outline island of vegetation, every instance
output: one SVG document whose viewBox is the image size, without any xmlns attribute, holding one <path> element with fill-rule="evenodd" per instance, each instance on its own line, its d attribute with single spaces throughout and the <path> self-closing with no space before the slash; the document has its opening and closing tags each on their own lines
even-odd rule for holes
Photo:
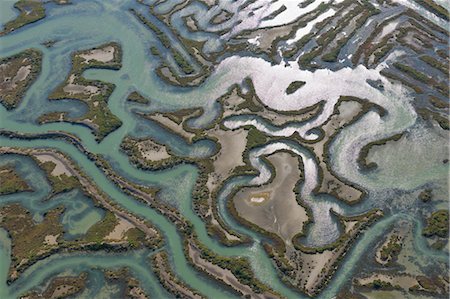
<svg viewBox="0 0 450 299">
<path fill-rule="evenodd" d="M 39 50 L 33 49 L 29 49 L 12 56 L 0 59 L 0 102 L 9 110 L 16 108 L 24 97 L 25 93 L 37 78 L 41 70 L 42 60 L 42 54 Z"/>
<path fill-rule="evenodd" d="M 103 140 L 106 136 L 120 127 L 122 123 L 120 119 L 111 112 L 107 104 L 110 96 L 115 86 L 113 84 L 97 80 L 87 80 L 82 75 L 85 70 L 91 68 L 103 68 L 116 70 L 121 67 L 121 48 L 119 44 L 112 42 L 91 49 L 79 51 L 72 54 L 72 68 L 66 80 L 55 89 L 49 96 L 49 100 L 72 99 L 82 101 L 88 106 L 88 112 L 84 115 L 77 118 L 70 118 L 63 112 L 53 112 L 40 116 L 38 122 L 43 123 L 65 121 L 81 124 L 90 128 L 93 132 L 97 141 Z"/>
</svg>

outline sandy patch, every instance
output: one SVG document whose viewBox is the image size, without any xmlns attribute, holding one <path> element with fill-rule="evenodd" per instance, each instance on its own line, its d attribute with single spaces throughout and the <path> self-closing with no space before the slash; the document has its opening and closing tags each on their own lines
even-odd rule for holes
<svg viewBox="0 0 450 299">
<path fill-rule="evenodd" d="M 171 156 L 168 152 L 165 146 L 161 145 L 158 144 L 149 139 L 145 140 L 137 143 L 137 147 L 142 157 L 147 160 L 153 161 L 157 161 L 167 159 L 171 157 Z"/>
<path fill-rule="evenodd" d="M 392 284 L 393 285 L 398 285 L 404 289 L 408 289 L 413 286 L 418 284 L 417 280 L 414 276 L 406 274 L 400 275 L 379 274 L 375 274 L 373 275 L 365 278 L 361 278 L 357 279 L 357 282 L 362 285 L 367 285 L 371 283 L 376 280 L 380 280 L 384 282 L 388 282 Z"/>
<path fill-rule="evenodd" d="M 90 62 L 92 60 L 98 61 L 106 63 L 112 61 L 114 58 L 114 54 L 115 50 L 113 46 L 107 46 L 107 47 L 100 49 L 95 49 L 85 54 L 79 54 L 78 56 L 83 58 L 86 62 Z"/>
<path fill-rule="evenodd" d="M 30 73 L 31 71 L 32 66 L 31 65 L 27 65 L 19 68 L 16 75 L 13 79 L 13 84 L 15 84 L 17 82 L 25 80 Z"/>
<path fill-rule="evenodd" d="M 45 236 L 44 243 L 47 245 L 58 245 L 57 238 L 59 237 L 59 233 L 58 235 L 49 235 Z"/>
<path fill-rule="evenodd" d="M 189 256 L 195 265 L 211 275 L 217 279 L 221 280 L 235 289 L 245 294 L 252 294 L 251 298 L 260 298 L 258 299 L 267 298 L 273 298 L 266 293 L 258 294 L 254 292 L 248 285 L 244 285 L 240 283 L 230 270 L 222 268 L 204 259 L 202 259 L 199 251 L 191 242 L 188 246 L 188 252 Z"/>
<path fill-rule="evenodd" d="M 326 269 L 327 264 L 335 257 L 333 253 L 333 252 L 328 250 L 320 254 L 308 255 L 311 257 L 311 261 L 310 259 L 312 269 L 308 274 L 308 279 L 305 288 L 307 289 L 312 288 L 316 285 L 320 275 L 322 274 L 323 269 Z M 305 261 L 306 263 L 306 258 Z"/>
<path fill-rule="evenodd" d="M 245 150 L 246 145 L 247 141 L 247 137 L 248 131 L 240 129 L 239 130 L 233 131 L 213 130 L 209 135 L 217 138 L 220 145 L 221 145 L 221 149 L 214 162 L 214 169 L 216 174 L 222 179 L 226 178 L 231 172 L 237 166 L 245 164 L 242 159 L 242 154 Z"/>
<path fill-rule="evenodd" d="M 190 142 L 192 142 L 193 137 L 195 137 L 194 133 L 187 132 L 183 127 L 182 122 L 178 124 L 167 117 L 159 113 L 154 113 L 156 114 L 149 115 L 148 118 L 155 121 L 156 122 L 172 131 L 177 134 L 181 135 L 182 137 L 186 139 Z"/>
<path fill-rule="evenodd" d="M 241 217 L 270 232 L 276 233 L 285 241 L 286 245 L 292 245 L 291 239 L 294 235 L 302 231 L 304 222 L 308 220 L 306 211 L 297 201 L 294 189 L 300 177 L 299 162 L 297 158 L 283 152 L 278 152 L 268 157 L 268 160 L 275 166 L 276 175 L 272 182 L 267 185 L 258 187 L 244 188 L 237 193 L 234 199 L 235 208 Z"/>
<path fill-rule="evenodd" d="M 63 91 L 71 95 L 78 94 L 82 93 L 88 95 L 94 94 L 98 94 L 99 92 L 99 88 L 95 86 L 87 86 L 75 84 L 73 82 L 75 78 L 75 75 L 71 75 L 66 86 L 64 86 Z"/>
<path fill-rule="evenodd" d="M 60 160 L 49 154 L 35 154 L 34 156 L 41 162 L 45 163 L 46 162 L 51 162 L 55 164 L 56 165 L 52 172 L 51 171 L 51 175 L 56 176 L 58 176 L 64 174 L 68 176 L 72 176 L 72 174 L 68 167 Z"/>
<path fill-rule="evenodd" d="M 265 201 L 267 199 L 264 197 L 253 197 L 249 200 L 252 202 L 257 203 L 261 203 Z"/>
<path fill-rule="evenodd" d="M 114 229 L 109 235 L 104 238 L 107 240 L 120 240 L 124 239 L 125 235 L 126 232 L 130 229 L 135 227 L 133 224 L 123 218 L 118 217 L 119 221 L 119 222 Z"/>
</svg>

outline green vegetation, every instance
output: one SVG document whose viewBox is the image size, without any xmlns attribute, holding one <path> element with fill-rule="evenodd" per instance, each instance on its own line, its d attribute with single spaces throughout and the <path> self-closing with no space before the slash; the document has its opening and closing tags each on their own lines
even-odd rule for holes
<svg viewBox="0 0 450 299">
<path fill-rule="evenodd" d="M 262 132 L 252 126 L 248 131 L 247 140 L 247 147 L 245 148 L 249 149 L 263 144 L 267 141 L 267 136 Z"/>
<path fill-rule="evenodd" d="M 301 64 L 305 65 L 311 62 L 313 58 L 317 56 L 325 50 L 335 40 L 337 35 L 345 29 L 354 19 L 355 23 L 355 29 L 360 28 L 367 20 L 371 16 L 381 12 L 368 2 L 364 2 L 354 8 L 339 21 L 338 25 L 327 31 L 316 39 L 318 46 L 305 57 L 301 57 Z M 355 34 L 357 30 L 352 30 L 351 33 L 344 36 L 335 41 L 335 45 L 326 53 L 321 57 L 322 61 L 329 62 L 336 62 L 339 54 L 341 50 Z"/>
<path fill-rule="evenodd" d="M 145 244 L 146 240 L 146 236 L 144 232 L 135 227 L 131 228 L 125 233 L 125 236 L 131 247 L 136 248 L 140 247 L 142 245 L 140 244 Z"/>
<path fill-rule="evenodd" d="M 191 288 L 182 281 L 179 278 L 172 270 L 170 264 L 168 260 L 168 255 L 166 251 L 160 251 L 153 256 L 151 260 L 154 271 L 160 283 L 171 293 L 177 298 L 206 298 L 195 290 Z"/>
<path fill-rule="evenodd" d="M 344 225 L 344 221 L 356 221 L 358 222 L 352 230 L 348 232 L 342 233 L 338 239 L 333 242 L 328 244 L 321 247 L 309 247 L 305 246 L 300 242 L 300 238 L 304 236 L 304 232 L 299 233 L 293 237 L 293 244 L 296 249 L 308 254 L 313 254 L 322 253 L 327 250 L 344 249 L 352 243 L 359 235 L 363 231 L 373 223 L 379 219 L 383 214 L 379 209 L 373 209 L 368 212 L 364 214 L 356 216 L 350 217 L 339 216 L 340 218 L 341 225 Z M 334 215 L 338 216 L 337 214 Z"/>
<path fill-rule="evenodd" d="M 325 27 L 333 17 L 329 17 L 324 20 L 318 23 L 314 27 L 316 32 L 311 32 L 305 35 L 300 39 L 298 40 L 292 45 L 287 49 L 282 51 L 282 56 L 286 58 L 291 59 L 302 48 L 309 42 L 312 40 L 316 33 Z M 313 20 L 328 9 L 332 3 L 321 3 L 314 11 L 309 14 L 309 18 L 304 20 L 299 23 L 296 29 L 301 28 L 307 26 L 308 22 Z M 308 55 L 304 58 L 304 62 L 309 62 L 313 58 L 312 55 Z M 305 5 L 309 2 L 312 2 L 309 0 L 308 1 L 302 2 L 299 6 Z M 273 46 L 272 55 L 275 55 L 276 48 Z M 299 58 L 302 59 L 303 55 Z"/>
<path fill-rule="evenodd" d="M 23 295 L 19 298 L 37 299 L 44 298 L 56 298 L 60 299 L 69 297 L 79 293 L 85 288 L 88 276 L 86 272 L 82 272 L 79 276 L 74 276 L 54 277 L 51 281 L 42 292 L 34 291 L 30 291 Z M 65 290 L 60 292 L 61 288 Z"/>
<path fill-rule="evenodd" d="M 315 1 L 316 0 L 308 0 L 301 2 L 299 5 L 299 7 L 304 8 L 306 7 Z M 320 5 L 324 4 L 325 3 L 321 3 Z"/>
<path fill-rule="evenodd" d="M 47 161 L 42 163 L 39 163 L 41 168 L 46 172 L 46 175 L 52 187 L 52 194 L 57 194 L 69 191 L 75 188 L 81 187 L 78 179 L 74 176 L 69 176 L 65 173 L 58 175 L 53 175 L 52 173 L 57 165 L 51 161 Z"/>
<path fill-rule="evenodd" d="M 388 243 L 382 248 L 380 252 L 380 256 L 381 260 L 386 261 L 390 264 L 393 262 L 395 262 L 402 248 L 399 237 L 393 234 L 390 238 Z"/>
<path fill-rule="evenodd" d="M 221 10 L 220 12 L 211 18 L 210 19 L 210 24 L 217 25 L 223 23 L 228 20 L 233 16 L 233 14 L 226 10 Z"/>
<path fill-rule="evenodd" d="M 366 170 L 371 170 L 376 168 L 379 166 L 374 162 L 372 162 L 368 163 L 367 158 L 368 154 L 372 147 L 377 146 L 381 146 L 387 144 L 387 142 L 392 141 L 398 141 L 404 134 L 405 133 L 400 133 L 389 137 L 369 143 L 363 146 L 357 159 L 358 166 Z"/>
<path fill-rule="evenodd" d="M 420 193 L 418 197 L 421 201 L 425 202 L 429 202 L 432 198 L 433 194 L 432 196 L 432 190 L 430 189 L 426 189 L 424 190 Z"/>
<path fill-rule="evenodd" d="M 54 100 L 63 99 L 72 99 L 82 101 L 88 105 L 88 112 L 84 115 L 75 119 L 64 119 L 67 121 L 84 124 L 92 129 L 98 142 L 102 140 L 109 134 L 114 131 L 122 125 L 121 120 L 110 111 L 107 104 L 109 97 L 115 88 L 114 84 L 109 83 L 97 80 L 88 80 L 82 77 L 82 73 L 87 69 L 94 68 L 119 69 L 121 66 L 121 48 L 117 43 L 111 42 L 92 49 L 79 51 L 72 54 L 72 68 L 66 80 L 52 92 L 48 99 Z M 88 61 L 81 56 L 87 55 L 94 50 L 107 48 L 108 47 L 114 47 L 114 55 L 112 60 L 105 62 L 92 59 Z M 72 88 L 76 91 L 66 91 L 68 87 Z M 53 119 L 45 119 L 50 121 Z"/>
<path fill-rule="evenodd" d="M 269 20 L 273 19 L 278 15 L 285 11 L 288 8 L 284 5 L 282 5 L 282 6 L 278 8 L 278 9 L 274 11 L 270 14 L 262 19 L 263 20 Z"/>
<path fill-rule="evenodd" d="M 367 284 L 367 287 L 372 288 L 376 290 L 385 289 L 392 289 L 395 287 L 389 282 L 383 281 L 379 279 L 377 279 L 371 282 L 372 283 Z"/>
<path fill-rule="evenodd" d="M 388 52 L 389 52 L 394 48 L 394 44 L 392 43 L 387 43 L 379 48 L 378 47 L 374 53 L 375 58 L 374 63 L 378 63 L 382 58 L 386 56 Z"/>
<path fill-rule="evenodd" d="M 240 283 L 247 285 L 252 288 L 253 291 L 257 293 L 262 293 L 269 290 L 268 287 L 263 284 L 255 277 L 250 264 L 246 258 L 240 257 L 237 258 L 223 257 L 216 254 L 205 246 L 199 243 L 195 245 L 197 245 L 200 250 L 201 254 L 201 258 L 206 260 L 222 268 L 230 270 Z"/>
<path fill-rule="evenodd" d="M 194 70 L 190 63 L 185 59 L 179 51 L 173 48 L 172 49 L 172 53 L 175 61 L 185 74 L 191 74 L 195 71 Z"/>
<path fill-rule="evenodd" d="M 155 56 L 159 56 L 161 55 L 157 47 L 153 46 L 150 48 L 150 50 L 151 54 Z"/>
<path fill-rule="evenodd" d="M 14 4 L 14 7 L 20 11 L 20 14 L 14 20 L 7 22 L 4 26 L 4 30 L 0 34 L 1 35 L 6 34 L 26 25 L 37 21 L 44 18 L 46 16 L 43 2 L 34 0 L 20 0 Z"/>
<path fill-rule="evenodd" d="M 303 81 L 294 81 L 290 83 L 286 90 L 286 94 L 291 94 L 295 92 L 304 85 L 307 83 Z"/>
<path fill-rule="evenodd" d="M 408 87 L 412 89 L 417 93 L 419 94 L 423 93 L 423 92 L 422 88 L 411 82 L 390 72 L 388 72 L 384 69 L 380 71 L 380 74 L 387 78 L 401 82 L 403 85 Z"/>
<path fill-rule="evenodd" d="M 449 106 L 450 106 L 448 102 L 440 99 L 440 98 L 433 96 L 429 96 L 429 98 L 428 98 L 431 104 L 435 107 L 441 109 L 449 108 Z"/>
<path fill-rule="evenodd" d="M 67 112 L 48 112 L 50 113 L 46 113 L 38 117 L 37 122 L 38 124 L 42 124 L 54 122 L 63 121 L 65 117 L 66 113 Z"/>
<path fill-rule="evenodd" d="M 41 71 L 42 59 L 42 54 L 39 50 L 33 49 L 27 49 L 27 50 L 6 58 L 0 59 L 1 72 L 0 73 L 0 102 L 9 110 L 16 108 L 22 99 L 26 91 L 36 79 Z"/>
<path fill-rule="evenodd" d="M 449 11 L 444 7 L 432 0 L 416 0 L 414 1 L 420 4 L 441 18 L 445 19 L 446 21 L 450 21 Z"/>
<path fill-rule="evenodd" d="M 442 239 L 438 239 L 438 240 L 431 244 L 431 248 L 435 250 L 440 250 L 444 249 L 447 243 L 447 242 Z"/>
<path fill-rule="evenodd" d="M 433 213 L 432 214 L 427 220 L 427 226 L 423 229 L 422 234 L 426 237 L 430 237 L 437 236 L 443 238 L 448 238 L 449 230 L 449 211 L 447 210 L 440 210 Z"/>
<path fill-rule="evenodd" d="M 393 65 L 398 69 L 414 79 L 430 86 L 431 87 L 435 88 L 441 93 L 444 95 L 448 95 L 449 87 L 446 85 L 438 82 L 432 78 L 427 75 L 422 73 L 407 65 L 396 62 Z"/>
<path fill-rule="evenodd" d="M 3 216 L 0 223 L 1 227 L 7 230 L 12 240 L 12 266 L 20 264 L 23 259 L 27 259 L 30 260 L 37 256 L 41 250 L 50 245 L 45 245 L 45 237 L 49 235 L 55 236 L 63 234 L 63 227 L 59 219 L 64 210 L 64 207 L 58 207 L 47 212 L 44 217 L 43 221 L 39 223 L 35 223 L 30 212 L 18 204 L 13 204 L 1 208 L 0 212 Z"/>
<path fill-rule="evenodd" d="M 436 292 L 438 289 L 437 283 L 432 279 L 422 275 L 420 275 L 416 277 L 416 278 L 418 282 L 421 287 L 429 292 Z"/>
<path fill-rule="evenodd" d="M 131 298 L 138 299 L 136 298 L 148 299 L 149 297 L 140 286 L 140 281 L 134 278 L 127 267 L 116 269 L 106 269 L 103 271 L 106 279 L 114 284 L 123 286 L 123 290 L 121 298 Z"/>
<path fill-rule="evenodd" d="M 135 91 L 128 95 L 127 100 L 128 101 L 134 102 L 142 104 L 148 104 L 151 102 L 146 98 L 142 96 L 142 95 Z"/>
<path fill-rule="evenodd" d="M 449 57 L 448 53 L 449 52 L 441 49 L 437 50 L 436 52 L 441 58 L 446 59 Z"/>
<path fill-rule="evenodd" d="M 88 178 L 75 166 L 67 166 L 67 169 L 57 169 L 60 174 L 62 170 L 67 176 L 54 175 L 55 163 L 51 162 L 39 162 L 38 157 L 34 157 L 46 173 L 50 181 L 53 179 L 57 186 L 57 191 L 74 187 L 75 183 L 68 183 L 68 177 L 77 177 L 76 184 L 84 185 L 79 187 L 91 198 L 96 206 L 105 210 L 105 215 L 102 220 L 92 225 L 84 235 L 72 240 L 63 239 L 64 229 L 60 216 L 64 213 L 64 207 L 60 206 L 44 213 L 42 221 L 36 222 L 32 213 L 18 204 L 13 204 L 0 208 L 0 226 L 7 231 L 11 239 L 12 255 L 8 281 L 14 281 L 25 270 L 37 261 L 54 253 L 76 251 L 94 251 L 104 249 L 118 251 L 134 248 L 140 248 L 144 246 L 151 248 L 160 247 L 162 241 L 155 229 L 156 238 L 148 238 L 144 230 L 134 225 L 128 229 L 117 231 L 117 236 L 113 236 L 113 240 L 105 239 L 117 226 L 121 218 L 113 213 L 126 212 L 116 207 L 97 186 L 85 182 Z M 148 222 L 142 223 L 142 219 L 138 221 L 151 228 Z M 63 166 L 67 165 L 62 160 Z M 139 190 L 146 192 L 143 188 Z"/>
<path fill-rule="evenodd" d="M 182 163 L 189 162 L 187 158 L 182 158 L 178 156 L 174 156 L 171 152 L 169 148 L 167 148 L 163 145 L 161 145 L 150 139 L 139 139 L 126 136 L 122 141 L 120 145 L 120 149 L 128 156 L 130 162 L 134 165 L 140 169 L 149 170 L 157 170 L 166 169 Z M 145 158 L 142 154 L 139 148 L 139 144 L 147 143 L 145 142 L 152 143 L 155 148 L 159 148 L 161 150 L 165 149 L 170 156 L 170 157 L 155 161 Z"/>
<path fill-rule="evenodd" d="M 449 68 L 448 64 L 443 63 L 432 57 L 427 55 L 422 55 L 424 56 L 420 56 L 420 59 L 429 65 L 435 68 L 440 71 L 445 75 L 448 77 L 449 75 Z"/>
<path fill-rule="evenodd" d="M 31 189 L 27 183 L 22 179 L 12 166 L 8 165 L 0 166 L 0 195 L 5 195 L 20 192 L 27 191 L 31 191 Z"/>
<path fill-rule="evenodd" d="M 95 224 L 91 227 L 89 229 L 86 234 L 85 239 L 87 242 L 91 242 L 102 243 L 104 238 L 110 234 L 112 232 L 119 222 L 118 218 L 111 212 L 107 211 L 103 219 Z"/>
<path fill-rule="evenodd" d="M 244 94 L 241 89 L 240 87 L 236 86 L 237 93 L 240 98 L 244 99 L 244 101 L 236 106 L 235 109 L 238 110 L 242 110 L 247 109 L 254 113 L 258 112 L 262 112 L 265 111 L 266 107 L 262 105 L 256 94 L 252 80 L 250 78 L 246 78 L 244 81 L 244 85 L 248 86 L 249 90 L 248 92 Z M 231 93 L 232 95 L 232 90 L 230 90 L 229 94 L 227 94 L 222 98 L 227 98 Z"/>
<path fill-rule="evenodd" d="M 428 120 L 432 119 L 438 123 L 441 128 L 445 130 L 449 130 L 450 128 L 450 121 L 447 116 L 443 116 L 440 114 L 434 111 L 432 111 L 426 108 L 418 108 L 416 109 L 418 113 L 423 119 Z"/>
<path fill-rule="evenodd" d="M 156 34 L 156 37 L 160 40 L 162 44 L 166 49 L 170 50 L 175 61 L 185 74 L 191 74 L 195 71 L 192 66 L 176 48 L 172 47 L 169 37 L 156 25 L 148 19 L 134 9 L 130 9 L 131 12 L 145 25 Z M 151 49 L 153 55 L 159 55 L 159 51 L 153 46 Z"/>
<path fill-rule="evenodd" d="M 161 42 L 165 48 L 169 49 L 171 46 L 170 41 L 166 34 L 157 26 L 152 22 L 146 18 L 141 14 L 135 10 L 134 9 L 130 9 L 131 12 L 145 25 L 156 34 L 156 36 Z"/>
</svg>

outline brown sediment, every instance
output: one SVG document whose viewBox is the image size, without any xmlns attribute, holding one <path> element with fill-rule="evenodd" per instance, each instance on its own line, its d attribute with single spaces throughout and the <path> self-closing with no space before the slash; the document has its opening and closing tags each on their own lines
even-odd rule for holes
<svg viewBox="0 0 450 299">
<path fill-rule="evenodd" d="M 302 174 L 300 170 L 298 158 L 286 152 L 276 152 L 267 158 L 274 167 L 275 178 L 270 183 L 260 186 L 241 189 L 232 199 L 234 206 L 239 217 L 243 218 L 266 231 L 277 234 L 287 245 L 290 245 L 292 239 L 295 235 L 303 230 L 303 226 L 308 220 L 307 210 L 297 203 L 297 193 L 295 192 L 299 179 L 302 180 Z M 253 198 L 261 198 L 262 200 L 254 201 Z"/>
</svg>

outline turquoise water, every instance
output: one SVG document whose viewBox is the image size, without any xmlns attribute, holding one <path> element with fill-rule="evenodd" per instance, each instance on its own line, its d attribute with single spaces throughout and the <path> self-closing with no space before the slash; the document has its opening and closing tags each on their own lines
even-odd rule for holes
<svg viewBox="0 0 450 299">
<path fill-rule="evenodd" d="M 202 221 L 193 211 L 190 194 L 198 172 L 194 166 L 184 165 L 167 170 L 154 172 L 138 170 L 129 163 L 127 157 L 119 151 L 119 145 L 124 136 L 151 137 L 167 145 L 181 156 L 196 157 L 208 157 L 214 150 L 214 144 L 206 141 L 198 141 L 191 145 L 180 138 L 165 131 L 155 124 L 137 117 L 134 112 L 161 111 L 192 107 L 196 105 L 205 107 L 206 114 L 195 121 L 196 125 L 206 124 L 219 113 L 212 102 L 221 95 L 234 83 L 240 83 L 246 74 L 239 76 L 225 68 L 215 73 L 199 88 L 181 88 L 168 85 L 155 76 L 154 69 L 159 63 L 158 58 L 151 56 L 149 49 L 152 45 L 162 48 L 156 38 L 127 11 L 132 6 L 148 17 L 148 13 L 141 5 L 118 1 L 75 1 L 74 5 L 67 6 L 47 5 L 47 17 L 43 20 L 0 38 L 0 56 L 4 57 L 31 47 L 40 49 L 44 55 L 42 72 L 27 93 L 22 103 L 15 111 L 8 112 L 0 104 L 0 128 L 26 133 L 41 133 L 53 130 L 66 131 L 78 136 L 89 151 L 102 155 L 109 160 L 116 171 L 130 180 L 161 188 L 161 198 L 178 207 L 183 215 L 192 223 L 201 242 L 220 255 L 229 256 L 245 256 L 249 258 L 258 278 L 289 299 L 305 297 L 286 287 L 278 278 L 274 268 L 262 249 L 260 235 L 240 226 L 225 212 L 226 195 L 220 198 L 220 212 L 225 221 L 233 228 L 253 238 L 255 242 L 247 246 L 225 247 L 209 237 Z M 116 87 L 109 100 L 108 108 L 124 122 L 119 129 L 109 135 L 98 145 L 90 130 L 81 126 L 64 123 L 36 125 L 35 121 L 41 114 L 51 111 L 69 111 L 71 116 L 82 115 L 86 110 L 85 105 L 74 101 L 47 101 L 47 96 L 67 75 L 70 69 L 70 52 L 93 47 L 109 41 L 119 41 L 123 50 L 123 66 L 119 71 L 105 70 L 90 70 L 85 72 L 84 77 L 114 83 Z M 80 296 L 86 298 L 108 296 L 115 292 L 98 286 L 106 284 L 93 268 L 114 268 L 126 266 L 142 282 L 149 294 L 156 298 L 171 297 L 159 284 L 151 271 L 147 258 L 152 252 L 140 251 L 127 253 L 118 256 L 105 253 L 87 254 L 56 255 L 39 262 L 24 273 L 22 277 L 10 286 L 6 285 L 10 246 L 6 233 L 0 229 L 0 298 L 13 298 L 41 283 L 56 273 L 62 273 L 70 269 L 76 273 L 83 271 L 93 271 L 94 283 Z M 49 140 L 21 141 L 0 137 L 0 145 L 29 148 L 46 147 L 57 149 L 69 155 L 92 180 L 114 200 L 128 210 L 149 220 L 157 226 L 164 235 L 173 268 L 182 280 L 210 298 L 233 298 L 234 294 L 205 277 L 188 265 L 182 250 L 182 241 L 173 224 L 150 208 L 125 195 L 110 182 L 96 166 L 73 146 L 61 141 Z M 19 202 L 32 211 L 37 219 L 46 211 L 62 203 L 68 208 L 62 218 L 69 238 L 83 233 L 92 225 L 101 219 L 103 211 L 93 208 L 89 200 L 76 190 L 59 196 L 50 201 L 41 202 L 51 190 L 41 170 L 28 158 L 11 155 L 0 157 L 0 164 L 14 162 L 18 170 L 36 191 L 32 193 L 5 196 L 0 198 L 1 204 Z M 415 212 L 407 209 L 401 214 L 388 214 L 385 218 L 367 231 L 344 261 L 342 266 L 330 285 L 320 297 L 331 298 L 350 278 L 358 269 L 358 260 L 363 258 L 365 252 L 386 230 L 389 225 L 401 217 L 407 218 Z M 365 211 L 374 206 L 381 207 L 386 203 L 379 201 L 368 200 L 361 206 L 352 208 L 339 204 L 345 214 L 353 214 Z M 447 256 L 428 249 L 418 232 L 417 242 L 420 254 L 444 262 Z M 125 102 L 127 95 L 135 89 L 152 101 L 148 107 Z M 16 13 L 12 8 L 14 1 L 0 1 L 2 23 L 12 19 Z M 368 198 L 378 200 L 380 183 L 373 178 L 368 178 L 373 188 Z M 386 181 L 394 179 L 396 175 L 387 170 L 380 175 Z M 232 182 L 223 190 L 224 194 L 235 184 L 244 184 L 249 178 Z M 395 126 L 411 125 L 415 120 L 411 117 L 405 117 L 405 121 Z M 45 48 L 40 44 L 49 40 L 57 41 L 52 48 Z M 433 180 L 440 181 L 445 174 L 440 168 Z M 418 187 L 419 183 L 402 191 L 410 191 Z M 245 61 L 258 69 L 258 62 Z M 358 129 L 356 125 L 348 130 L 349 134 Z M 425 183 L 429 178 L 419 178 L 418 182 Z M 339 143 L 335 150 L 340 153 Z M 319 199 L 324 201 L 333 200 L 329 198 Z M 218 46 L 211 42 L 210 48 Z M 390 198 L 398 195 L 389 193 Z"/>
</svg>

